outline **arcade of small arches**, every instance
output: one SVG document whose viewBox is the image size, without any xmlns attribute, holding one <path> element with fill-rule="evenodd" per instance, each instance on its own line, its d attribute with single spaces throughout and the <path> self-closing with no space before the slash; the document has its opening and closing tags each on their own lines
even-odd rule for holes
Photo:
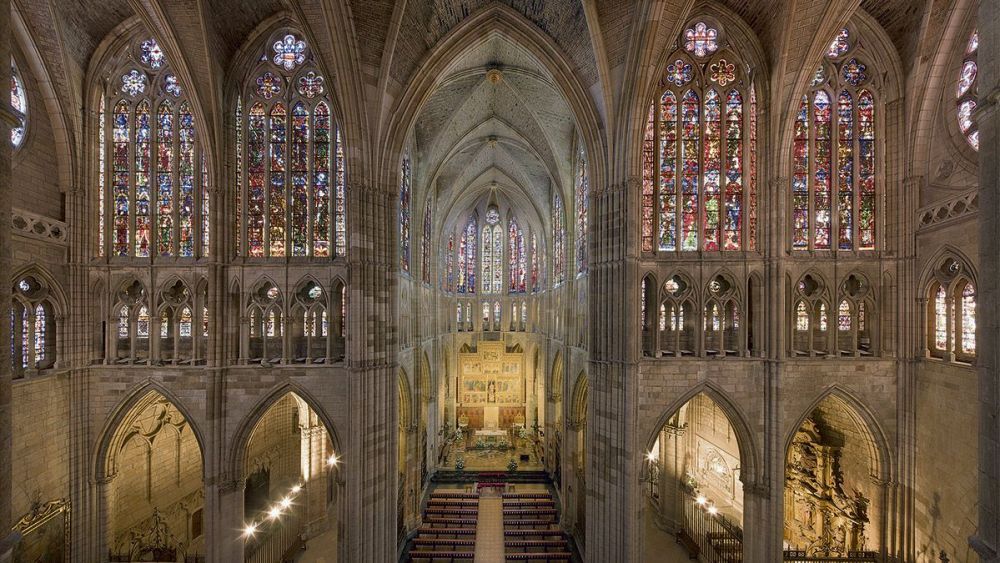
<svg viewBox="0 0 1000 563">
<path fill-rule="evenodd" d="M 998 34 L 979 27 L 973 3 L 955 0 L 939 45 L 933 89 L 915 91 L 898 35 L 869 1 L 803 34 L 803 55 L 775 54 L 774 33 L 729 0 L 694 3 L 670 29 L 643 27 L 642 52 L 578 59 L 544 11 L 497 2 L 435 14 L 438 38 L 410 62 L 391 42 L 373 57 L 375 38 L 336 42 L 355 30 L 319 27 L 308 0 L 297 0 L 250 25 L 234 17 L 224 65 L 189 51 L 176 30 L 156 28 L 163 11 L 136 6 L 92 43 L 72 104 L 32 40 L 21 6 L 11 48 L 11 107 L 0 109 L 12 141 L 0 154 L 0 191 L 9 190 L 14 216 L 0 268 L 9 270 L 9 374 L 11 459 L 0 458 L 0 477 L 12 491 L 0 505 L 0 529 L 14 529 L 17 542 L 0 540 L 0 559 L 68 561 L 441 561 L 445 560 L 807 562 L 988 561 L 991 521 L 980 518 L 983 433 L 978 374 L 995 374 L 984 324 L 997 319 L 976 290 L 995 270 L 981 259 L 979 205 L 980 154 L 995 152 L 996 119 L 984 116 L 982 53 Z M 590 46 L 589 9 L 559 0 L 552 7 Z M 400 13 L 393 28 L 415 50 L 426 41 L 405 35 L 422 17 Z M 56 165 L 80 185 L 71 189 L 44 173 Z M 40 437 L 60 424 L 73 430 L 49 441 Z M 950 142 L 911 141 L 941 130 Z M 952 440 L 940 435 L 941 420 L 955 426 Z M 39 182 L 37 206 L 23 193 Z"/>
</svg>

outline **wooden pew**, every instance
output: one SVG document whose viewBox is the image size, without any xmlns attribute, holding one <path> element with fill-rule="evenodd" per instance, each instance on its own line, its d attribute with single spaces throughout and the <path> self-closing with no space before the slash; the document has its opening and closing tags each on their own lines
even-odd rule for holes
<svg viewBox="0 0 1000 563">
<path fill-rule="evenodd" d="M 444 561 L 451 562 L 457 560 L 473 560 L 475 555 L 474 551 L 423 551 L 417 552 L 411 551 L 409 555 L 409 561 L 412 563 L 436 563 Z"/>
<path fill-rule="evenodd" d="M 572 553 L 567 551 L 562 552 L 510 553 L 504 554 L 507 561 L 543 561 L 547 562 L 564 561 L 570 561 L 572 558 Z"/>
<path fill-rule="evenodd" d="M 566 539 L 557 539 L 555 540 L 505 540 L 505 546 L 507 553 L 516 552 L 530 552 L 534 553 L 551 551 L 560 552 L 564 552 L 568 551 L 568 544 Z"/>
</svg>

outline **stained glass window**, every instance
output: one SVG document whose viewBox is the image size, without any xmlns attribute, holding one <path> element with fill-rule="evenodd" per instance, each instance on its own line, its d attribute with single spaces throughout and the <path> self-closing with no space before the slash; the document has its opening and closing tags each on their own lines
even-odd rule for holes
<svg viewBox="0 0 1000 563">
<path fill-rule="evenodd" d="M 566 266 L 565 262 L 566 258 L 565 237 L 565 216 L 562 198 L 557 192 L 554 196 L 552 209 L 553 251 L 552 265 L 553 273 L 553 285 L 557 286 L 565 280 Z"/>
<path fill-rule="evenodd" d="M 233 232 L 236 255 L 242 255 L 243 227 L 243 215 L 246 211 L 242 208 L 244 200 L 241 187 L 244 181 L 244 164 L 243 155 L 244 131 L 242 98 L 238 97 L 234 122 L 236 153 L 236 186 L 233 191 L 234 197 L 234 227 Z"/>
<path fill-rule="evenodd" d="M 832 59 L 836 59 L 846 54 L 850 47 L 849 40 L 849 30 L 846 28 L 842 28 L 837 34 L 829 46 L 827 52 L 826 56 Z"/>
<path fill-rule="evenodd" d="M 421 278 L 424 283 L 430 283 L 431 267 L 431 260 L 430 260 L 431 246 L 432 212 L 429 200 L 424 211 L 421 239 Z"/>
<path fill-rule="evenodd" d="M 532 292 L 537 292 L 539 289 L 539 265 L 540 259 L 538 253 L 537 235 L 534 233 L 531 234 L 531 247 L 530 251 L 531 257 L 531 284 Z"/>
<path fill-rule="evenodd" d="M 792 248 L 798 250 L 873 250 L 876 244 L 875 222 L 877 209 L 876 177 L 875 96 L 865 85 L 869 78 L 866 65 L 856 56 L 850 56 L 840 63 L 840 72 L 833 75 L 829 81 L 813 81 L 810 93 L 804 96 L 795 123 L 792 162 Z M 854 45 L 850 42 L 848 30 L 842 30 L 830 47 L 829 57 L 839 60 L 852 52 Z"/>
<path fill-rule="evenodd" d="M 718 49 L 718 31 L 704 22 L 698 22 L 692 28 L 688 28 L 684 34 L 685 41 L 684 46 L 685 50 L 694 55 L 699 57 L 703 57 L 714 52 Z"/>
<path fill-rule="evenodd" d="M 477 217 L 473 216 L 468 221 L 460 240 L 458 260 L 458 293 L 476 294 L 476 286 L 478 223 Z"/>
<path fill-rule="evenodd" d="M 499 222 L 499 212 L 492 207 L 487 210 L 486 223 L 482 230 L 481 264 L 482 282 L 482 293 L 487 294 L 502 293 L 503 267 L 503 251 L 504 243 L 503 230 Z"/>
<path fill-rule="evenodd" d="M 947 293 L 944 287 L 938 286 L 934 299 L 934 347 L 938 350 L 945 351 L 948 347 L 948 338 L 949 334 L 948 317 Z"/>
<path fill-rule="evenodd" d="M 825 332 L 828 327 L 828 321 L 827 308 L 825 303 L 821 303 L 819 306 L 818 323 L 818 330 Z"/>
<path fill-rule="evenodd" d="M 502 318 L 501 309 L 501 305 L 499 301 L 494 302 L 494 310 L 493 308 L 494 314 L 493 322 L 495 328 L 499 328 Z"/>
<path fill-rule="evenodd" d="M 97 211 L 98 235 L 98 255 L 102 257 L 105 255 L 105 210 L 106 204 L 105 200 L 106 194 L 106 150 L 104 150 L 106 139 L 106 117 L 105 112 L 106 104 L 105 99 L 103 96 L 99 102 L 98 127 L 99 144 L 98 157 L 98 199 L 96 203 Z"/>
<path fill-rule="evenodd" d="M 588 220 L 587 216 L 589 205 L 589 177 L 588 166 L 585 152 L 582 147 L 578 150 L 577 163 L 575 197 L 577 222 L 576 227 L 577 234 L 576 241 L 577 274 L 587 271 L 587 242 Z M 521 292 L 523 290 L 523 281 Z"/>
<path fill-rule="evenodd" d="M 183 338 L 188 338 L 192 336 L 192 314 L 190 308 L 185 307 L 181 310 L 179 325 L 179 335 Z"/>
<path fill-rule="evenodd" d="M 171 336 L 170 327 L 170 315 L 168 310 L 164 309 L 160 314 L 159 327 L 160 331 L 159 335 L 162 340 Z"/>
<path fill-rule="evenodd" d="M 976 352 L 976 298 L 975 287 L 970 283 L 966 283 L 961 294 L 961 353 L 973 356 Z"/>
<path fill-rule="evenodd" d="M 668 316 L 672 316 L 670 313 L 672 313 L 672 306 L 669 312 L 665 303 L 661 303 L 659 310 L 658 327 L 660 331 L 666 330 L 667 324 L 667 320 Z"/>
<path fill-rule="evenodd" d="M 122 306 L 119 311 L 118 326 L 118 335 L 120 339 L 128 338 L 130 330 L 129 323 L 129 310 L 127 306 Z"/>
<path fill-rule="evenodd" d="M 150 317 L 148 309 L 144 304 L 138 310 L 136 326 L 136 336 L 141 339 L 150 337 Z"/>
<path fill-rule="evenodd" d="M 526 291 L 526 259 L 525 244 L 522 230 L 518 224 L 517 219 L 512 216 L 509 222 L 508 237 L 509 277 L 510 277 L 509 290 L 512 293 L 522 293 Z"/>
<path fill-rule="evenodd" d="M 838 308 L 838 331 L 850 331 L 852 326 L 852 321 L 850 305 L 846 300 L 842 300 Z"/>
<path fill-rule="evenodd" d="M 151 39 L 138 44 L 136 51 L 146 71 L 130 70 L 123 77 L 119 92 L 112 91 L 101 102 L 98 127 L 100 146 L 98 181 L 98 254 L 104 256 L 110 243 L 110 255 L 116 257 L 190 257 L 208 255 L 210 224 L 208 178 L 205 156 L 196 137 L 196 122 L 192 107 L 170 70 L 166 56 L 157 44 Z M 154 92 L 146 83 L 165 85 L 162 92 Z M 105 171 L 110 174 L 110 190 L 105 187 Z M 111 128 L 110 139 L 105 136 L 108 116 Z M 109 117 L 104 110 L 107 101 L 113 108 Z M 110 210 L 110 221 L 104 221 L 105 209 Z M 165 92 L 170 96 L 157 102 Z M 110 159 L 110 171 L 104 168 Z M 122 93 L 135 99 L 121 98 Z"/>
<path fill-rule="evenodd" d="M 641 325 L 644 330 L 649 328 L 647 308 L 647 279 L 643 278 L 641 282 L 640 291 L 640 303 Z"/>
<path fill-rule="evenodd" d="M 455 259 L 454 255 L 455 249 L 455 239 L 454 234 L 450 234 L 445 255 L 445 290 L 450 292 L 455 291 L 455 279 L 456 275 L 454 263 Z"/>
<path fill-rule="evenodd" d="M 29 367 L 31 347 L 30 349 L 31 328 L 28 308 L 23 308 L 21 312 L 21 367 L 25 368 Z"/>
<path fill-rule="evenodd" d="M 979 147 L 979 136 L 978 127 L 972 119 L 973 112 L 977 105 L 978 97 L 978 86 L 977 82 L 978 70 L 977 56 L 978 52 L 978 33 L 976 29 L 972 34 L 967 44 L 959 76 L 957 87 L 957 114 L 959 126 L 968 143 L 977 151 Z"/>
<path fill-rule="evenodd" d="M 323 77 L 314 69 L 308 69 L 315 63 L 306 43 L 293 34 L 284 34 L 271 45 L 270 55 L 264 55 L 244 90 L 249 110 L 244 114 L 241 100 L 237 105 L 237 151 L 247 151 L 237 155 L 237 165 L 242 168 L 245 159 L 245 175 L 240 175 L 236 198 L 245 208 L 237 207 L 237 241 L 245 241 L 245 249 L 238 244 L 238 251 L 250 257 L 341 257 L 346 255 L 346 213 L 345 156 L 340 129 L 333 118 L 323 87 Z M 246 127 L 245 145 L 242 135 Z"/>
<path fill-rule="evenodd" d="M 16 148 L 20 146 L 23 141 L 26 129 L 27 102 L 25 90 L 20 76 L 16 67 L 12 60 L 11 65 L 11 91 L 10 104 L 18 123 L 11 128 L 11 143 Z"/>
<path fill-rule="evenodd" d="M 37 365 L 45 361 L 46 353 L 46 313 L 44 305 L 40 303 L 35 306 L 33 323 L 34 349 L 34 362 Z M 974 322 L 974 311 L 973 313 L 973 324 Z M 973 342 L 973 350 L 974 348 L 974 340 Z"/>
<path fill-rule="evenodd" d="M 810 317 L 807 305 L 801 301 L 796 305 L 796 331 L 805 331 L 809 330 L 810 322 Z"/>
<path fill-rule="evenodd" d="M 202 312 L 202 336 L 206 338 L 209 336 L 209 314 L 207 306 L 204 306 Z"/>
<path fill-rule="evenodd" d="M 403 271 L 408 272 L 410 261 L 410 209 L 411 187 L 411 171 L 409 155 L 404 153 L 401 166 L 399 196 L 399 218 L 400 240 L 400 253 L 401 267 Z"/>
<path fill-rule="evenodd" d="M 756 248 L 756 100 L 739 62 L 719 60 L 699 65 L 699 72 L 691 80 L 675 81 L 669 76 L 660 83 L 666 86 L 651 106 L 647 119 L 642 158 L 641 240 L 643 252 L 710 251 L 736 251 Z M 674 63 L 675 69 L 682 59 Z"/>
</svg>

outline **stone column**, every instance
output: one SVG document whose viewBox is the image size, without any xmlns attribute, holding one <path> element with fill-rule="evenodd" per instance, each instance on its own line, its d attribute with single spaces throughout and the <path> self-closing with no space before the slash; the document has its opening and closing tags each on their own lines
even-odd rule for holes
<svg viewBox="0 0 1000 563">
<path fill-rule="evenodd" d="M 0 560 L 5 557 L 5 549 L 12 549 L 14 544 L 6 541 L 15 517 L 11 512 L 12 486 L 12 372 L 9 346 L 0 346 L 0 425 Z M 10 105 L 10 95 L 4 95 L 0 104 L 0 271 L 11 272 L 11 228 L 10 224 L 11 204 L 11 154 L 10 131 L 14 118 Z M 0 62 L 0 84 L 6 86 L 10 84 L 11 32 L 11 6 L 9 0 L 0 0 Z M 0 301 L 7 310 L 11 302 L 12 280 L 5 276 L 0 281 Z M 0 328 L 0 342 L 10 342 L 10 323 L 2 322 Z"/>
<path fill-rule="evenodd" d="M 351 306 L 347 344 L 349 427 L 351 431 L 344 454 L 347 513 L 338 560 L 365 563 L 382 563 L 396 559 L 396 523 L 398 401 L 396 376 L 397 328 L 394 323 L 396 307 L 396 280 L 393 270 L 397 262 L 395 230 L 396 218 L 394 186 L 375 186 L 353 183 L 348 189 L 350 247 L 349 252 L 349 302 Z"/>
<path fill-rule="evenodd" d="M 969 541 L 983 563 L 999 561 L 1000 547 L 1000 388 L 997 383 L 1000 366 L 1000 221 L 995 220 L 1000 212 L 1000 111 L 997 106 L 1000 95 L 1000 5 L 993 0 L 979 3 L 978 21 L 979 39 L 978 56 L 979 104 L 975 116 L 979 129 L 979 271 L 977 334 L 977 365 L 979 378 L 980 414 L 979 439 L 979 522 L 977 534 Z"/>
<path fill-rule="evenodd" d="M 640 489 L 640 480 L 643 458 L 636 431 L 641 334 L 639 324 L 639 308 L 638 243 L 632 233 L 638 233 L 639 177 L 609 185 L 603 177 L 592 179 L 591 209 L 590 268 L 589 317 L 596 328 L 590 334 L 590 387 L 588 395 L 587 470 L 587 560 L 596 562 L 611 561 L 637 562 L 641 560 L 643 537 L 643 501 Z"/>
</svg>

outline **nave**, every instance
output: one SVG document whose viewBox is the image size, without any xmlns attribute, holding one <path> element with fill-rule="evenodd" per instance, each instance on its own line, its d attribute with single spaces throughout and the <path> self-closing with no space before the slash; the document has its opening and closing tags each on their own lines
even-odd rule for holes
<svg viewBox="0 0 1000 563">
<path fill-rule="evenodd" d="M 412 563 L 448 563 L 468 560 L 477 563 L 501 563 L 505 561 L 532 561 L 542 563 L 580 561 L 579 556 L 573 549 L 571 540 L 559 524 L 559 513 L 551 482 L 539 474 L 510 481 L 514 475 L 501 472 L 480 472 L 463 475 L 462 482 L 441 482 L 433 487 L 424 503 L 423 523 L 405 545 L 406 558 L 400 560 Z"/>
</svg>

